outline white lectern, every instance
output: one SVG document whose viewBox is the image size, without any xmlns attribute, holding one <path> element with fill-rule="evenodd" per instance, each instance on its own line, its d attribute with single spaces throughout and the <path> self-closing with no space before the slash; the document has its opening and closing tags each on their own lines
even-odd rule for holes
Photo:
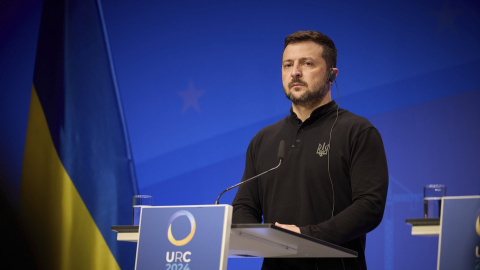
<svg viewBox="0 0 480 270">
<path fill-rule="evenodd" d="M 138 246 L 145 245 L 142 241 L 151 242 L 148 248 L 137 248 L 137 262 L 141 253 L 150 253 L 147 264 L 164 264 L 165 259 L 169 263 L 180 262 L 184 268 L 186 263 L 190 264 L 188 268 L 193 269 L 194 254 L 202 254 L 202 260 L 207 261 L 205 252 L 215 249 L 215 240 L 219 243 L 219 254 L 221 250 L 221 243 L 227 243 L 228 257 L 247 257 L 280 258 L 284 257 L 297 258 L 321 257 L 326 258 L 352 258 L 357 257 L 357 252 L 317 239 L 296 233 L 277 227 L 272 224 L 231 224 L 230 205 L 217 205 L 215 206 L 182 206 L 160 207 L 149 207 L 142 209 L 140 226 L 112 226 L 112 230 L 117 232 L 117 241 L 125 241 L 138 242 Z M 207 268 L 209 269 L 226 269 L 226 263 L 220 263 L 220 268 Z M 227 233 L 222 241 L 217 236 Z M 194 269 L 208 269 L 201 266 Z M 225 261 L 226 256 L 217 260 Z M 224 225 L 214 227 L 222 222 Z M 175 232 L 174 227 L 180 228 Z M 198 258 L 196 262 L 202 263 Z"/>
</svg>

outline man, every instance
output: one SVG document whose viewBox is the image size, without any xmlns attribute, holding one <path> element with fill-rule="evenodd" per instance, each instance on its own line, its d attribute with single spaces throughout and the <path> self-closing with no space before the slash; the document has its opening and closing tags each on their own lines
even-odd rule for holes
<svg viewBox="0 0 480 270">
<path fill-rule="evenodd" d="M 298 31 L 286 37 L 282 63 L 282 77 L 285 96 L 292 101 L 290 115 L 276 123 L 262 129 L 251 141 L 247 151 L 243 180 L 265 171 L 277 165 L 277 150 L 282 139 L 286 142 L 286 154 L 282 165 L 276 170 L 240 187 L 233 202 L 233 223 L 273 223 L 282 228 L 323 240 L 357 251 L 359 256 L 354 259 L 322 258 L 284 259 L 264 259 L 262 269 L 303 269 L 366 269 L 365 254 L 366 233 L 378 226 L 382 219 L 387 196 L 388 182 L 387 164 L 382 140 L 378 131 L 369 121 L 346 110 L 339 108 L 331 98 L 331 86 L 339 72 L 336 66 L 336 49 L 332 40 L 323 34 L 313 31 Z"/>
</svg>

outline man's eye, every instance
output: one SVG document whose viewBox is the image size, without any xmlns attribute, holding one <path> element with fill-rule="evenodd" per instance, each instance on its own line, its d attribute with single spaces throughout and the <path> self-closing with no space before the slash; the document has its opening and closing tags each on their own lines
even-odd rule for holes
<svg viewBox="0 0 480 270">
<path fill-rule="evenodd" d="M 287 68 L 292 66 L 292 64 L 288 63 L 289 64 L 284 64 L 284 68 Z"/>
<path fill-rule="evenodd" d="M 314 64 L 311 62 L 305 62 L 305 65 L 310 66 Z"/>
</svg>

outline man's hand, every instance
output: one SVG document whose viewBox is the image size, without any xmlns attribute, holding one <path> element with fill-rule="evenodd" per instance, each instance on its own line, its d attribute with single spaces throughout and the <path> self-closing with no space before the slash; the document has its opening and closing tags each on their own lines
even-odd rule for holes
<svg viewBox="0 0 480 270">
<path fill-rule="evenodd" d="M 275 226 L 279 227 L 283 229 L 289 230 L 300 234 L 301 233 L 299 228 L 297 226 L 293 225 L 279 224 L 281 223 L 275 222 Z"/>
</svg>

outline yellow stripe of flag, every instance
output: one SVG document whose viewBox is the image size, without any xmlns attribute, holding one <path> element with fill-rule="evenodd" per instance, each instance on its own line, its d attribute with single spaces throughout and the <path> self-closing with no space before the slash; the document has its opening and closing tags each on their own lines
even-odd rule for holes
<svg viewBox="0 0 480 270">
<path fill-rule="evenodd" d="M 120 269 L 116 261 L 65 169 L 54 147 L 44 113 L 34 86 L 32 92 L 22 175 L 20 206 L 20 213 L 23 226 L 29 236 L 31 246 L 40 269 Z"/>
</svg>

